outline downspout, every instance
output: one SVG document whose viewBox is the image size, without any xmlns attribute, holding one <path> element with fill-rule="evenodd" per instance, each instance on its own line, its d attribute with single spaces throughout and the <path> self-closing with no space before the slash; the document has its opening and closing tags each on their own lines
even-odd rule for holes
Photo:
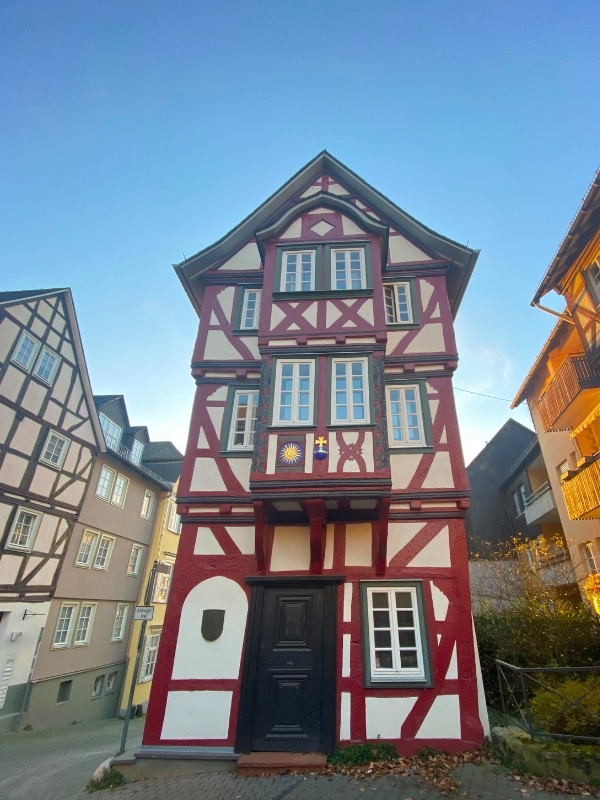
<svg viewBox="0 0 600 800">
<path fill-rule="evenodd" d="M 560 313 L 540 304 L 539 302 L 534 300 L 531 304 L 533 306 L 562 320 L 566 322 L 574 325 L 575 324 L 573 319 L 569 313 Z"/>
</svg>

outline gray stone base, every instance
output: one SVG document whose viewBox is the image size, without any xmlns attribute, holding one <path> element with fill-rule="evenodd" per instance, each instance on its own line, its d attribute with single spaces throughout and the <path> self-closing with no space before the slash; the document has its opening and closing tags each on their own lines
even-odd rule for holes
<svg viewBox="0 0 600 800">
<path fill-rule="evenodd" d="M 491 732 L 492 746 L 505 765 L 527 774 L 566 779 L 576 782 L 591 783 L 600 781 L 600 746 L 571 744 L 554 741 L 532 741 L 531 736 L 516 726 L 493 728 Z"/>
</svg>

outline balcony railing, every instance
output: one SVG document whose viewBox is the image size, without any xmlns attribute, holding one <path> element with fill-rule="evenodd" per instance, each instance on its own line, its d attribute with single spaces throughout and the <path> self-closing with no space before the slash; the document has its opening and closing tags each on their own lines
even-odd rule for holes
<svg viewBox="0 0 600 800">
<path fill-rule="evenodd" d="M 135 458 L 131 450 L 119 442 L 113 437 L 105 433 L 104 436 L 107 447 L 122 458 L 128 461 L 151 478 L 169 489 L 173 484 L 143 465 Z"/>
<path fill-rule="evenodd" d="M 528 526 L 538 522 L 543 521 L 547 518 L 553 515 L 556 511 L 556 505 L 550 484 L 549 482 L 545 482 L 534 492 L 525 499 L 525 518 Z"/>
<path fill-rule="evenodd" d="M 557 372 L 546 390 L 540 397 L 538 401 L 538 407 L 545 431 L 568 427 L 573 424 L 573 420 L 561 419 L 571 404 L 583 390 L 600 388 L 600 371 L 591 368 L 585 356 L 568 356 Z M 581 417 L 585 416 L 586 412 L 582 411 Z"/>
<path fill-rule="evenodd" d="M 562 488 L 567 509 L 570 519 L 574 520 L 600 518 L 600 453 L 587 459 L 588 463 L 583 464 L 575 473 L 569 472 L 562 480 Z"/>
</svg>

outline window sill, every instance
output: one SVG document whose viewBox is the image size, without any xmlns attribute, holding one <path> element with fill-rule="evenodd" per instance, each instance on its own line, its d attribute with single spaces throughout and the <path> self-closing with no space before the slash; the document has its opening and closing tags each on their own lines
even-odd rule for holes
<svg viewBox="0 0 600 800">
<path fill-rule="evenodd" d="M 311 300 L 327 298 L 332 299 L 338 298 L 365 297 L 373 296 L 373 288 L 366 288 L 362 289 L 348 289 L 340 290 L 332 289 L 292 292 L 274 291 L 271 298 L 275 301 L 292 300 L 292 301 L 306 299 Z"/>
<path fill-rule="evenodd" d="M 412 322 L 408 323 L 387 323 L 385 327 L 389 330 L 399 330 L 418 329 L 421 325 L 417 322 Z"/>
<path fill-rule="evenodd" d="M 421 454 L 434 453 L 436 449 L 432 446 L 424 445 L 417 446 L 403 445 L 390 445 L 389 450 L 390 454 L 403 454 L 412 453 Z"/>
<path fill-rule="evenodd" d="M 387 689 L 391 688 L 396 689 L 411 689 L 415 688 L 424 689 L 433 687 L 433 682 L 425 679 L 421 680 L 399 679 L 401 678 L 393 680 L 377 680 L 369 679 L 365 681 L 364 688 L 375 689 Z"/>
<path fill-rule="evenodd" d="M 340 431 L 350 429 L 375 429 L 375 424 L 371 422 L 335 422 L 329 422 L 327 426 L 327 431 Z"/>
<path fill-rule="evenodd" d="M 258 335 L 258 327 L 254 328 L 242 329 L 236 328 L 232 329 L 231 333 L 236 336 L 254 336 Z"/>
<path fill-rule="evenodd" d="M 252 448 L 244 451 L 238 450 L 219 450 L 219 457 L 232 458 L 252 458 L 254 450 L 254 445 Z"/>
</svg>

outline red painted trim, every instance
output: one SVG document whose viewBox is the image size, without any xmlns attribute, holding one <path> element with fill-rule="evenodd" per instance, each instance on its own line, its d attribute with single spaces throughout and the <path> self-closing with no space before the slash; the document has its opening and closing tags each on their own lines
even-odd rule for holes
<svg viewBox="0 0 600 800">
<path fill-rule="evenodd" d="M 260 574 L 266 573 L 266 554 L 265 531 L 265 522 L 264 507 L 262 501 L 253 501 L 253 505 L 255 517 L 255 552 L 257 569 Z"/>
<path fill-rule="evenodd" d="M 390 497 L 380 499 L 379 506 L 379 517 L 376 524 L 377 530 L 377 550 L 375 559 L 376 567 L 376 574 L 379 576 L 385 575 L 387 556 L 388 522 L 389 517 Z"/>
</svg>

